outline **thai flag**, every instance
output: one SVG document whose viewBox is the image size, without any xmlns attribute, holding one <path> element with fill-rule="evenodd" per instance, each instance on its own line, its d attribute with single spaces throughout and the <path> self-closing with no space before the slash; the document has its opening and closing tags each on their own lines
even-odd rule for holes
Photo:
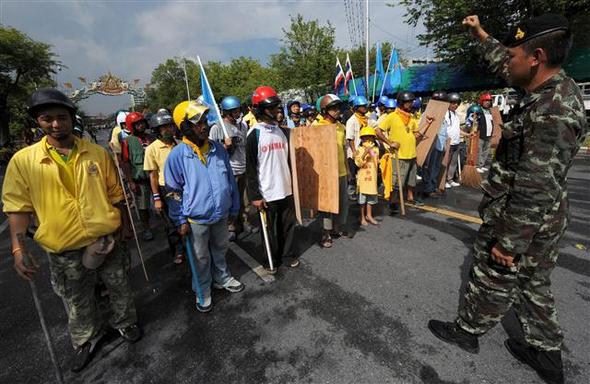
<svg viewBox="0 0 590 384">
<path fill-rule="evenodd" d="M 348 52 L 347 54 L 345 66 L 346 69 L 344 83 L 344 89 L 345 95 L 349 93 L 348 87 L 348 83 L 352 78 L 353 80 L 353 73 L 351 68 L 351 64 Z"/>
<path fill-rule="evenodd" d="M 341 94 L 340 90 L 341 91 L 344 85 L 345 77 L 345 75 L 338 57 L 337 58 L 336 67 L 336 71 L 334 83 L 334 93 L 338 95 L 339 94 Z"/>
</svg>

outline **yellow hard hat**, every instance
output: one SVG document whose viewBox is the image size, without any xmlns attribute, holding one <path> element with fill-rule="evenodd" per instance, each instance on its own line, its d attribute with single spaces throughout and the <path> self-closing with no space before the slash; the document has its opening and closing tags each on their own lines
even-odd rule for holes
<svg viewBox="0 0 590 384">
<path fill-rule="evenodd" d="M 205 117 L 209 110 L 209 108 L 193 100 L 188 101 L 184 101 L 180 103 L 174 108 L 173 115 L 173 119 L 176 125 L 180 128 L 182 121 L 187 120 L 195 124 L 202 120 Z"/>
<path fill-rule="evenodd" d="M 359 136 L 361 137 L 364 136 L 376 136 L 376 132 L 375 132 L 374 128 L 367 126 L 360 130 Z"/>
</svg>

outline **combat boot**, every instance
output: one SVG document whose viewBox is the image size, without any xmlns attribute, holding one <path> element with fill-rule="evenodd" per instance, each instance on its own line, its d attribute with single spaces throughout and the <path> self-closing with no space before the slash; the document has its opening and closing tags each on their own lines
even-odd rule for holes
<svg viewBox="0 0 590 384">
<path fill-rule="evenodd" d="M 533 368 L 544 381 L 550 384 L 560 384 L 564 383 L 564 377 L 562 360 L 561 355 L 561 351 L 547 351 L 539 350 L 513 339 L 507 339 L 505 342 L 505 346 L 512 355 L 521 362 Z"/>
<path fill-rule="evenodd" d="M 429 320 L 428 327 L 433 334 L 438 338 L 448 343 L 454 344 L 468 352 L 476 354 L 479 352 L 479 346 L 478 337 L 472 334 L 467 332 L 461 328 L 454 322 L 444 322 L 436 320 Z"/>
</svg>

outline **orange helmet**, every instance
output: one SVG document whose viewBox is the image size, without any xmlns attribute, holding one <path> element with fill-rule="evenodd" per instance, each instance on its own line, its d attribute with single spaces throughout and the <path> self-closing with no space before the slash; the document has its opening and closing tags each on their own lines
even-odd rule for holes
<svg viewBox="0 0 590 384">
<path fill-rule="evenodd" d="M 145 119 L 143 115 L 139 112 L 131 112 L 126 116 L 125 121 L 126 127 L 133 135 L 134 131 L 134 124 L 135 124 L 141 121 L 145 121 Z"/>
</svg>

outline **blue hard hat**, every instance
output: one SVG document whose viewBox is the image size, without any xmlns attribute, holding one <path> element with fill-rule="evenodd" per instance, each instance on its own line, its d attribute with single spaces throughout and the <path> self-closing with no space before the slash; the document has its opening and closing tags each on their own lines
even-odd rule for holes
<svg viewBox="0 0 590 384">
<path fill-rule="evenodd" d="M 483 111 L 480 105 L 478 104 L 474 104 L 470 106 L 467 111 L 467 115 L 469 116 L 474 113 L 482 113 Z"/>
<path fill-rule="evenodd" d="M 379 98 L 379 99 L 377 104 L 380 105 L 385 105 L 386 103 L 389 99 L 387 96 L 383 95 Z"/>
<path fill-rule="evenodd" d="M 421 98 L 416 98 L 413 103 L 412 107 L 413 109 L 417 109 L 421 108 L 422 104 Z"/>
<path fill-rule="evenodd" d="M 355 96 L 352 102 L 354 107 L 365 106 L 369 105 L 368 104 L 368 100 L 363 96 Z"/>
<path fill-rule="evenodd" d="M 384 106 L 388 109 L 395 109 L 397 106 L 397 101 L 394 99 L 387 99 L 389 100 L 385 101 Z"/>
<path fill-rule="evenodd" d="M 226 111 L 239 108 L 241 107 L 241 103 L 239 99 L 235 96 L 227 96 L 221 100 L 221 110 Z"/>
</svg>

